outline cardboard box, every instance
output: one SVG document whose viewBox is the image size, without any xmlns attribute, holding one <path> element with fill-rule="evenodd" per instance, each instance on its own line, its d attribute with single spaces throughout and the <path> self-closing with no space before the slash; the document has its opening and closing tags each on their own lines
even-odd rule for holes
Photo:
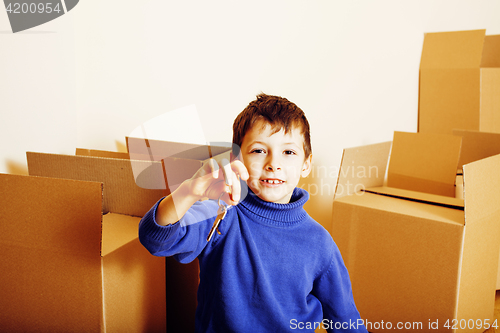
<svg viewBox="0 0 500 333">
<path fill-rule="evenodd" d="M 479 130 L 487 132 L 500 133 L 500 35 L 486 36 L 484 30 L 474 30 L 472 31 L 462 31 L 425 34 L 420 66 L 419 107 L 419 121 L 418 128 L 419 132 L 430 132 L 452 134 L 453 129 Z"/>
<path fill-rule="evenodd" d="M 141 138 L 127 137 L 126 141 L 128 153 L 120 153 L 86 149 L 77 149 L 77 155 L 94 156 L 107 158 L 130 159 L 131 170 L 137 185 L 142 188 L 165 190 L 169 192 L 173 191 L 185 180 L 191 178 L 208 159 L 213 158 L 220 163 L 225 159 L 230 160 L 230 154 L 233 148 L 233 144 L 228 142 L 220 142 L 207 145 L 191 144 L 147 139 Z M 194 321 L 197 302 L 197 292 L 199 280 L 199 267 L 197 259 L 188 264 L 180 264 L 171 257 L 166 259 L 166 283 L 167 331 L 177 332 L 182 331 L 189 332 L 194 330 Z"/>
<path fill-rule="evenodd" d="M 0 175 L 2 201 L 0 245 L 6 259 L 1 262 L 2 307 L 1 312 L 2 329 L 11 332 L 41 331 L 52 332 L 165 332 L 166 327 L 165 284 L 165 259 L 152 256 L 139 242 L 137 233 L 140 217 L 166 192 L 141 189 L 135 185 L 130 160 L 84 156 L 75 156 L 35 153 L 27 153 L 29 176 Z"/>
<path fill-rule="evenodd" d="M 458 173 L 459 175 L 457 179 L 460 179 L 462 172 L 462 166 L 465 164 L 480 160 L 495 155 L 500 154 L 500 134 L 475 131 L 461 130 L 453 130 L 454 135 L 462 137 L 462 145 L 461 154 L 458 167 L 459 167 Z M 500 261 L 499 261 L 497 277 L 496 288 L 498 291 L 500 288 Z M 457 197 L 463 197 L 463 191 L 457 183 Z"/>
<path fill-rule="evenodd" d="M 206 145 L 202 145 L 146 139 L 142 138 L 126 137 L 127 150 L 132 161 L 137 161 L 132 164 L 134 175 L 136 182 L 140 187 L 147 188 L 168 189 L 171 193 L 185 180 L 191 178 L 202 165 L 212 158 L 221 164 L 223 159 L 230 161 L 231 159 L 230 153 L 235 145 L 229 142 L 217 142 Z"/>
<path fill-rule="evenodd" d="M 500 154 L 500 133 L 493 133 L 476 131 L 455 129 L 453 131 L 453 135 L 458 136 L 462 138 L 462 145 L 458 167 L 458 173 L 461 173 L 462 167 L 463 165 L 495 155 Z"/>
<path fill-rule="evenodd" d="M 229 142 L 219 142 L 208 145 L 201 145 L 155 140 L 141 138 L 127 137 L 126 141 L 128 153 L 132 161 L 132 166 L 136 182 L 140 187 L 166 189 L 172 193 L 183 181 L 190 178 L 211 158 L 221 163 L 223 159 L 232 160 L 230 155 L 235 145 Z M 197 304 L 197 292 L 199 281 L 199 265 L 197 260 L 187 264 L 180 264 L 170 256 L 166 259 L 167 279 L 167 331 L 176 332 L 195 332 L 194 321 Z M 89 154 L 104 154 L 95 152 Z"/>
<path fill-rule="evenodd" d="M 0 320 L 3 332 L 29 332 L 33 331 L 50 332 L 81 332 L 88 331 L 99 332 L 103 318 L 101 310 L 103 301 L 100 252 L 101 226 L 102 183 L 95 183 L 14 175 L 0 174 L 0 245 L 2 256 L 0 263 Z"/>
<path fill-rule="evenodd" d="M 336 196 L 333 205 L 333 227 L 332 235 L 340 250 L 350 274 L 355 301 L 362 318 L 371 324 L 368 330 L 374 332 L 387 331 L 387 325 L 407 324 L 410 331 L 461 331 L 482 332 L 486 330 L 485 322 L 493 323 L 496 283 L 499 258 L 500 232 L 498 203 L 500 199 L 500 154 L 465 165 L 463 172 L 465 201 L 449 196 L 418 192 L 411 189 L 392 187 L 391 176 L 396 165 L 396 171 L 405 170 L 406 177 L 424 175 L 423 182 L 429 182 L 428 171 L 451 169 L 446 175 L 431 179 L 436 181 L 454 177 L 454 167 L 439 165 L 429 160 L 415 168 L 416 159 L 408 160 L 406 167 L 400 154 L 408 154 L 432 156 L 444 148 L 451 150 L 456 149 L 456 142 L 435 141 L 434 146 L 426 146 L 427 134 L 395 133 L 392 152 L 389 160 L 390 142 L 344 150 L 337 188 L 345 188 L 347 180 L 356 191 Z M 400 144 L 406 140 L 413 141 L 412 149 Z M 389 187 L 384 185 L 384 177 L 379 176 L 387 173 Z M 451 327 L 457 322 L 456 329 L 446 329 L 446 323 Z M 427 171 L 418 170 L 427 164 Z M 380 328 L 382 321 L 386 324 L 385 329 Z M 400 165 L 393 163 L 393 159 L 399 160 Z M 481 320 L 481 326 L 477 326 L 477 320 Z"/>
</svg>

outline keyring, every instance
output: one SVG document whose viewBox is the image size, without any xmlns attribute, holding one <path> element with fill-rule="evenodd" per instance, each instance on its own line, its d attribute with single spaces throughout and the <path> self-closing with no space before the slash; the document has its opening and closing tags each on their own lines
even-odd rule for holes
<svg viewBox="0 0 500 333">
<path fill-rule="evenodd" d="M 223 203 L 225 202 L 221 200 L 223 196 L 226 192 L 222 192 L 219 197 L 218 200 L 218 204 L 219 208 L 223 209 L 225 211 L 227 210 L 227 206 L 224 204 Z M 220 202 L 222 201 L 222 203 Z"/>
</svg>

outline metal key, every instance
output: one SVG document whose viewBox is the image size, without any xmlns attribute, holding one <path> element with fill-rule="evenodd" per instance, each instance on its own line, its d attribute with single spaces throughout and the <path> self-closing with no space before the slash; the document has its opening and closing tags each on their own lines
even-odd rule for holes
<svg viewBox="0 0 500 333">
<path fill-rule="evenodd" d="M 219 196 L 218 203 L 219 209 L 218 207 L 217 216 L 207 238 L 207 242 L 211 240 L 216 229 L 219 235 L 221 234 L 218 228 L 219 225 L 226 215 L 228 208 L 221 201 L 224 192 Z M 231 167 L 229 161 L 225 159 L 221 161 L 223 166 L 222 170 L 224 178 L 224 182 L 226 186 L 226 193 L 232 194 L 232 180 L 230 176 Z"/>
<path fill-rule="evenodd" d="M 211 239 L 216 229 L 218 233 L 220 235 L 221 233 L 218 228 L 218 227 L 220 223 L 224 218 L 226 216 L 227 210 L 226 206 L 225 206 L 219 202 L 219 205 L 218 214 L 211 229 L 207 238 L 207 242 L 209 242 Z"/>
</svg>

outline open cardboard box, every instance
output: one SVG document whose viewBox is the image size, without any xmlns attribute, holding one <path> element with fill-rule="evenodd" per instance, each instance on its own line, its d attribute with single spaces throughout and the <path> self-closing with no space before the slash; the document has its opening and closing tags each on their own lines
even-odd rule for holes
<svg viewBox="0 0 500 333">
<path fill-rule="evenodd" d="M 221 164 L 224 159 L 230 162 L 231 158 L 230 153 L 235 145 L 228 142 L 218 142 L 207 145 L 192 144 L 131 137 L 127 137 L 126 142 L 128 153 L 129 153 L 136 182 L 140 187 L 147 188 L 169 189 L 171 193 L 185 180 L 191 178 L 202 165 L 212 158 Z"/>
<path fill-rule="evenodd" d="M 137 237 L 137 229 L 140 218 L 165 192 L 142 189 L 135 185 L 130 162 L 124 159 L 33 153 L 27 153 L 30 176 L 1 175 L 2 219 L 1 245 L 5 260 L 2 261 L 1 286 L 6 295 L 2 295 L 2 329 L 11 332 L 21 331 L 98 332 L 164 332 L 166 328 L 165 285 L 165 260 L 150 255 L 142 246 Z"/>
<path fill-rule="evenodd" d="M 500 154 L 500 133 L 492 133 L 476 131 L 462 130 L 453 130 L 454 135 L 462 137 L 462 146 L 457 175 L 458 173 L 457 181 L 462 179 L 462 166 L 466 164 L 499 154 Z M 500 262 L 499 260 L 498 272 L 497 276 L 496 289 L 500 290 Z M 457 197 L 463 197 L 463 188 L 457 183 Z"/>
<path fill-rule="evenodd" d="M 467 331 L 483 332 L 488 327 L 469 324 L 470 320 L 493 323 L 493 318 L 500 243 L 500 212 L 498 204 L 500 197 L 500 154 L 463 166 L 464 193 L 465 201 L 437 193 L 422 193 L 411 188 L 415 179 L 421 179 L 424 184 L 437 184 L 436 188 L 447 188 L 455 176 L 458 158 L 456 138 L 441 139 L 428 146 L 429 134 L 395 133 L 392 151 L 390 142 L 348 149 L 344 150 L 335 199 L 333 203 L 333 224 L 332 235 L 340 250 L 350 274 L 355 301 L 362 318 L 372 323 L 390 322 L 394 327 L 399 322 L 418 323 L 411 328 L 416 331 L 447 331 L 446 322 L 451 328 L 457 320 L 456 328 L 449 331 L 462 331 L 460 324 Z M 444 148 L 456 159 L 450 164 L 450 158 L 438 159 Z M 441 175 L 432 174 L 432 170 L 448 170 Z M 403 174 L 395 182 L 391 179 L 393 174 Z M 375 332 L 384 330 L 373 326 L 367 330 Z M 401 156 L 414 155 L 405 161 Z M 387 173 L 387 185 L 383 182 Z"/>
<path fill-rule="evenodd" d="M 172 192 L 185 180 L 191 178 L 202 165 L 212 158 L 221 163 L 223 159 L 230 161 L 230 154 L 233 149 L 233 144 L 226 142 L 211 143 L 206 145 L 191 144 L 131 137 L 127 137 L 126 141 L 128 153 L 131 159 L 135 178 L 138 185 L 145 188 L 152 188 L 167 189 Z M 194 320 L 197 303 L 197 292 L 199 281 L 199 267 L 197 259 L 187 264 L 180 264 L 171 257 L 166 259 L 167 273 L 167 331 L 178 332 L 194 332 Z"/>
<path fill-rule="evenodd" d="M 462 138 L 462 145 L 460 157 L 458 165 L 458 173 L 461 174 L 463 164 L 464 165 L 488 157 L 500 154 L 500 133 L 493 133 L 469 130 L 453 129 L 453 135 L 458 136 Z"/>
<path fill-rule="evenodd" d="M 425 34 L 420 66 L 419 105 L 419 132 L 430 132 L 452 134 L 452 129 L 478 130 L 488 132 L 500 133 L 500 35 L 485 36 L 485 30 L 462 31 L 433 33 Z"/>
<path fill-rule="evenodd" d="M 133 159 L 128 162 L 131 167 L 130 172 L 138 185 L 145 188 L 168 189 L 172 186 L 177 187 L 179 182 L 192 177 L 206 159 L 210 157 L 212 151 L 217 152 L 217 158 L 226 157 L 229 151 L 227 147 L 214 147 L 171 142 L 149 140 L 134 138 L 127 138 L 127 143 L 131 141 L 131 153 L 114 152 L 86 149 L 77 149 L 76 154 L 84 156 L 106 157 L 129 160 L 132 155 Z M 197 303 L 197 292 L 199 280 L 199 268 L 197 259 L 188 264 L 180 264 L 171 257 L 167 257 L 165 262 L 166 266 L 166 292 L 167 332 L 194 332 L 194 320 Z M 174 152 L 174 157 L 168 156 Z"/>
</svg>

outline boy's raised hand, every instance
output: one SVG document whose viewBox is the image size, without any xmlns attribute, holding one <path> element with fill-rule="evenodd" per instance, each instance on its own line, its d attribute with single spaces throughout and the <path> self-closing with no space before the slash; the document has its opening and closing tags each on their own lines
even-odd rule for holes
<svg viewBox="0 0 500 333">
<path fill-rule="evenodd" d="M 161 225 L 165 225 L 172 224 L 180 220 L 191 206 L 197 201 L 205 197 L 216 200 L 220 199 L 231 205 L 236 205 L 241 198 L 241 188 L 240 179 L 246 181 L 249 177 L 248 171 L 241 161 L 235 160 L 227 165 L 219 165 L 214 159 L 210 159 L 209 162 L 204 164 L 195 174 L 192 178 L 185 181 L 175 190 L 163 200 L 160 203 L 156 211 L 156 222 Z M 224 172 L 227 180 L 231 184 L 230 188 L 225 182 Z"/>
<path fill-rule="evenodd" d="M 216 200 L 220 198 L 229 205 L 236 205 L 241 198 L 241 188 L 240 179 L 246 181 L 249 177 L 248 171 L 242 162 L 236 159 L 230 163 L 226 160 L 222 160 L 220 164 L 214 159 L 210 159 L 207 163 L 205 163 L 189 181 L 192 194 L 200 197 L 207 197 Z"/>
</svg>

